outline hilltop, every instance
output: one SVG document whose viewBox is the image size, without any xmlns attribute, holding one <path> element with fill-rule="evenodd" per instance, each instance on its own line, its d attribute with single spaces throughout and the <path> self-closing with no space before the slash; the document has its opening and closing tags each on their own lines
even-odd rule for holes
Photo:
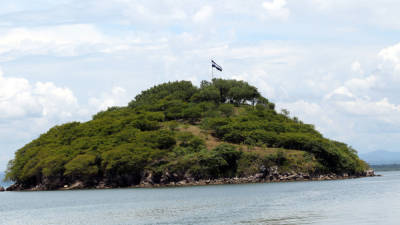
<svg viewBox="0 0 400 225">
<path fill-rule="evenodd" d="M 295 179 L 311 179 L 327 175 L 332 178 L 336 176 L 362 176 L 369 167 L 365 162 L 359 159 L 355 150 L 343 143 L 327 139 L 311 125 L 290 117 L 288 111 L 276 112 L 274 104 L 260 94 L 257 88 L 243 81 L 214 79 L 210 82 L 203 80 L 198 88 L 188 81 L 178 81 L 161 84 L 144 91 L 138 95 L 125 107 L 112 107 L 93 116 L 92 120 L 83 123 L 73 122 L 54 127 L 16 152 L 15 157 L 9 164 L 6 177 L 16 183 L 9 190 L 35 189 L 44 190 L 75 187 L 122 187 L 138 185 L 147 186 L 192 183 L 207 180 L 212 183 L 216 180 L 230 182 L 234 179 L 245 182 L 287 180 L 291 177 Z"/>
</svg>

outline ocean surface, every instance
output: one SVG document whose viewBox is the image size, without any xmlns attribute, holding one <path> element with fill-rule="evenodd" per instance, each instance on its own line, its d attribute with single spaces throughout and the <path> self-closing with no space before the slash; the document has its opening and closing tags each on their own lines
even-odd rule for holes
<svg viewBox="0 0 400 225">
<path fill-rule="evenodd" d="M 0 225 L 64 225 L 68 224 L 81 225 L 117 225 L 140 224 L 254 224 L 392 224 L 400 224 L 400 171 L 380 173 L 385 176 L 348 180 L 301 182 L 211 186 L 145 189 L 80 190 L 74 191 L 18 192 L 0 192 Z"/>
</svg>

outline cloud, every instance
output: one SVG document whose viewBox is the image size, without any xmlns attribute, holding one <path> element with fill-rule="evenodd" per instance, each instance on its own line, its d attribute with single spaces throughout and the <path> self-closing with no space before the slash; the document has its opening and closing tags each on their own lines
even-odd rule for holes
<svg viewBox="0 0 400 225">
<path fill-rule="evenodd" d="M 48 82 L 38 82 L 33 84 L 24 78 L 4 77 L 0 71 L 0 111 L 2 112 L 0 115 L 0 120 L 6 121 L 12 119 L 18 119 L 30 117 L 34 118 L 47 117 L 58 117 L 63 119 L 72 118 L 78 108 L 77 99 L 69 88 L 57 87 L 54 83 Z"/>
<path fill-rule="evenodd" d="M 8 30 L 1 35 L 0 40 L 0 54 L 11 54 L 14 52 L 22 52 L 25 54 L 47 54 L 51 53 L 56 55 L 71 56 L 76 55 L 78 51 L 85 51 L 85 45 L 90 47 L 94 45 L 103 43 L 107 41 L 105 37 L 92 25 L 78 24 L 72 25 L 64 25 L 52 27 L 30 28 L 15 28 Z"/>
<path fill-rule="evenodd" d="M 388 62 L 391 63 L 397 73 L 400 72 L 400 43 L 393 45 L 385 48 L 380 51 L 378 55 L 384 62 Z"/>
<path fill-rule="evenodd" d="M 127 104 L 130 100 L 128 97 L 125 89 L 117 86 L 112 88 L 111 92 L 106 92 L 101 94 L 101 97 L 97 98 L 98 97 L 93 97 L 89 99 L 89 105 L 95 108 L 96 111 L 105 110 L 110 107 L 115 106 L 126 106 Z"/>
<path fill-rule="evenodd" d="M 0 70 L 0 133 L 1 147 L 0 170 L 4 169 L 7 162 L 11 158 L 14 151 L 38 136 L 54 125 L 71 121 L 88 117 L 87 112 L 79 107 L 77 98 L 69 88 L 64 87 L 60 87 L 51 82 L 31 82 L 24 78 L 4 76 Z"/>
<path fill-rule="evenodd" d="M 79 103 L 77 98 L 71 89 L 58 86 L 52 82 L 32 82 L 25 78 L 4 76 L 0 69 L 0 137 L 2 149 L 0 161 L 0 170 L 4 169 L 7 162 L 11 158 L 14 151 L 46 131 L 53 126 L 72 121 L 86 121 L 92 115 L 100 110 L 104 110 L 111 106 L 126 105 L 129 99 L 124 88 L 115 86 L 110 92 L 104 92 L 98 97 L 91 97 L 87 103 L 83 102 Z"/>
<path fill-rule="evenodd" d="M 364 78 L 353 78 L 345 82 L 345 85 L 351 89 L 352 90 L 366 90 L 371 88 L 375 86 L 377 81 L 377 77 L 375 75 L 371 75 Z"/>
<path fill-rule="evenodd" d="M 62 25 L 32 28 L 26 28 L 24 27 L 8 29 L 0 33 L 0 60 L 11 60 L 22 56 L 33 55 L 38 55 L 49 56 L 47 55 L 66 57 L 81 56 L 86 54 L 101 53 L 109 53 L 132 50 L 139 48 L 144 49 L 153 48 L 157 48 L 157 44 L 163 42 L 163 39 L 142 41 L 142 37 L 138 34 L 130 33 L 122 37 L 118 37 L 101 32 L 96 26 L 89 24 L 74 24 L 70 25 Z"/>
<path fill-rule="evenodd" d="M 213 12 L 213 8 L 210 6 L 203 6 L 202 8 L 195 13 L 193 17 L 193 21 L 197 23 L 202 22 L 204 22 L 208 20 L 212 16 Z"/>
<path fill-rule="evenodd" d="M 337 88 L 331 92 L 329 94 L 325 95 L 325 99 L 330 99 L 334 98 L 339 99 L 337 98 L 341 99 L 345 98 L 346 99 L 350 98 L 354 98 L 354 96 L 347 87 L 343 86 Z"/>
<path fill-rule="evenodd" d="M 267 11 L 269 17 L 280 19 L 283 20 L 287 20 L 289 17 L 290 13 L 289 9 L 285 7 L 287 4 L 286 0 L 272 0 L 272 3 L 271 1 L 267 1 L 262 3 L 262 7 Z"/>
<path fill-rule="evenodd" d="M 384 98 L 378 101 L 373 101 L 359 98 L 351 101 L 337 101 L 336 104 L 342 109 L 348 113 L 357 116 L 365 116 L 374 117 L 374 118 L 389 122 L 396 122 L 396 123 L 400 122 L 400 106 L 389 102 L 387 98 Z"/>
<path fill-rule="evenodd" d="M 351 66 L 351 70 L 356 73 L 362 74 L 363 72 L 361 68 L 361 66 L 360 62 L 356 61 L 354 61 Z"/>
</svg>

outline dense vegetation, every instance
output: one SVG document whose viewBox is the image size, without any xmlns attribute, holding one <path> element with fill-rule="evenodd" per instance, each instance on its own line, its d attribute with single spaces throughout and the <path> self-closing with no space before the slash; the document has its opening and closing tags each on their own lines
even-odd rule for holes
<svg viewBox="0 0 400 225">
<path fill-rule="evenodd" d="M 156 181 L 163 182 L 167 179 L 181 179 L 185 177 L 191 177 L 195 179 L 210 179 L 223 177 L 246 176 L 257 173 L 262 169 L 276 165 L 282 170 L 290 170 L 301 171 L 313 174 L 328 173 L 341 173 L 360 174 L 368 167 L 358 157 L 355 150 L 343 143 L 326 139 L 311 125 L 303 123 L 296 118 L 290 118 L 286 109 L 281 113 L 275 112 L 275 105 L 260 95 L 257 89 L 244 81 L 213 79 L 212 82 L 203 81 L 199 87 L 193 86 L 191 82 L 185 81 L 164 83 L 142 92 L 126 107 L 113 107 L 94 115 L 92 120 L 84 123 L 74 122 L 54 127 L 16 152 L 14 160 L 10 161 L 6 177 L 25 187 L 31 187 L 38 184 L 46 184 L 50 189 L 79 180 L 89 185 L 95 185 L 101 181 L 114 186 L 125 186 L 137 184 L 151 173 Z M 174 174 L 166 178 L 165 174 Z"/>
</svg>

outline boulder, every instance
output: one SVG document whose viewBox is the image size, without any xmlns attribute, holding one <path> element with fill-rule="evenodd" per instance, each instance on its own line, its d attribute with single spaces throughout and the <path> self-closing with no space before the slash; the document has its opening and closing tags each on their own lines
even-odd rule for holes
<svg viewBox="0 0 400 225">
<path fill-rule="evenodd" d="M 20 191 L 24 189 L 22 186 L 23 185 L 17 184 L 16 183 L 12 185 L 7 188 L 6 187 L 6 191 Z"/>
<path fill-rule="evenodd" d="M 108 188 L 106 185 L 105 181 L 100 181 L 96 187 L 96 189 L 103 189 Z"/>
<path fill-rule="evenodd" d="M 154 173 L 149 172 L 145 178 L 142 182 L 145 183 L 154 184 L 153 177 L 154 179 L 153 174 Z"/>
<path fill-rule="evenodd" d="M 255 173 L 255 178 L 258 179 L 260 179 L 265 178 L 265 174 L 263 173 L 257 173 L 256 175 Z"/>
<path fill-rule="evenodd" d="M 81 189 L 85 188 L 85 186 L 83 182 L 81 181 L 76 181 L 76 182 L 69 186 L 68 185 L 66 189 L 65 187 L 65 190 L 70 190 Z"/>
<path fill-rule="evenodd" d="M 178 182 L 177 181 L 177 185 L 183 185 L 187 184 L 186 180 L 182 180 Z"/>
<path fill-rule="evenodd" d="M 370 176 L 374 176 L 375 174 L 374 175 L 374 170 L 372 169 L 367 170 L 365 172 L 365 176 L 369 177 Z"/>
<path fill-rule="evenodd" d="M 26 190 L 35 191 L 40 191 L 49 190 L 46 185 L 41 183 L 42 184 L 39 184 L 32 188 Z"/>
<path fill-rule="evenodd" d="M 268 169 L 269 174 L 274 176 L 279 175 L 278 168 L 277 166 L 273 166 Z"/>
</svg>

